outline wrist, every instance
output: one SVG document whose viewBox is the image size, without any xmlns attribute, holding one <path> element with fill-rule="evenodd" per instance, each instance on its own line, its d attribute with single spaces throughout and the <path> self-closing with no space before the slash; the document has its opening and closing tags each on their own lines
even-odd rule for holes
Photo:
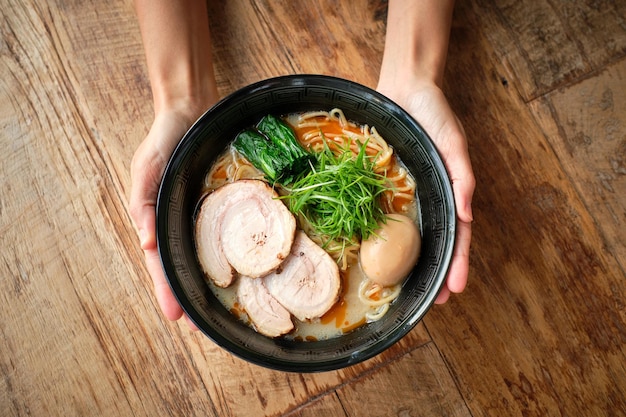
<svg viewBox="0 0 626 417">
<path fill-rule="evenodd" d="M 174 113 L 187 115 L 195 120 L 200 115 L 218 101 L 218 94 L 214 79 L 200 80 L 194 80 L 184 79 L 175 81 L 171 80 L 160 82 L 154 82 L 153 91 L 153 98 L 155 115 L 174 112 Z"/>
<path fill-rule="evenodd" d="M 407 82 L 411 85 L 435 85 L 441 88 L 446 60 L 450 29 L 454 2 L 450 0 L 390 0 L 388 9 L 387 28 L 384 53 L 380 72 L 379 87 L 387 89 L 393 88 L 400 90 Z"/>
<path fill-rule="evenodd" d="M 437 92 L 443 94 L 439 86 L 430 75 L 418 72 L 410 72 L 408 71 L 404 73 L 394 72 L 382 73 L 377 86 L 377 91 L 404 107 L 408 105 L 414 98 L 423 95 L 428 95 Z"/>
<path fill-rule="evenodd" d="M 207 8 L 205 0 L 134 0 L 145 50 L 146 60 L 152 93 L 155 115 L 173 110 L 197 116 L 217 101 L 218 97 L 212 62 L 211 40 L 207 16 Z"/>
</svg>

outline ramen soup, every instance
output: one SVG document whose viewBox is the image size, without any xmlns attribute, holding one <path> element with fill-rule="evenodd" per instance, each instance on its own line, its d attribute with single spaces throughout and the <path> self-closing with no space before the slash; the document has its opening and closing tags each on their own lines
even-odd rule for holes
<svg viewBox="0 0 626 417">
<path fill-rule="evenodd" d="M 309 238 L 325 250 L 337 264 L 341 283 L 338 300 L 320 317 L 309 320 L 299 320 L 293 317 L 294 328 L 282 337 L 298 340 L 321 340 L 335 337 L 383 317 L 399 294 L 404 280 L 417 261 L 420 246 L 419 225 L 419 210 L 415 189 L 415 182 L 391 147 L 377 132 L 376 128 L 349 122 L 339 108 L 334 110 L 291 114 L 282 118 L 293 130 L 299 143 L 310 153 L 319 153 L 326 147 L 334 152 L 349 149 L 356 156 L 365 145 L 364 150 L 372 162 L 371 169 L 383 177 L 388 185 L 377 201 L 383 213 L 405 219 L 407 223 L 403 224 L 392 219 L 380 224 L 384 227 L 363 242 L 358 239 L 335 241 L 319 234 L 305 216 L 296 215 L 297 229 L 304 231 Z M 260 180 L 267 181 L 267 177 L 236 150 L 231 144 L 212 166 L 205 179 L 203 197 L 225 185 L 242 180 Z M 211 289 L 222 304 L 233 314 L 247 324 L 252 325 L 250 319 L 237 294 L 239 280 L 235 277 L 231 286 L 219 286 L 211 279 L 207 280 Z M 405 239 L 405 251 L 397 250 L 397 244 L 386 254 L 384 245 Z M 289 194 L 289 187 L 278 184 L 269 184 L 282 196 Z M 392 271 L 384 268 L 397 268 Z"/>
</svg>

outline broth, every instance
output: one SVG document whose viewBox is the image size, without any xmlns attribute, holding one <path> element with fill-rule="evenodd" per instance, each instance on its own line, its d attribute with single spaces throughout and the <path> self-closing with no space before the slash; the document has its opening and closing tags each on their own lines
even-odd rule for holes
<svg viewBox="0 0 626 417">
<path fill-rule="evenodd" d="M 290 124 L 302 146 L 310 152 L 318 152 L 323 143 L 319 138 L 321 131 L 323 140 L 338 148 L 348 145 L 357 147 L 351 141 L 362 140 L 367 137 L 367 154 L 385 160 L 375 166 L 395 185 L 393 192 L 389 191 L 381 201 L 381 206 L 386 213 L 401 213 L 414 220 L 419 229 L 419 207 L 415 192 L 415 183 L 402 163 L 392 149 L 373 129 L 348 122 L 343 116 L 340 110 L 335 109 L 330 112 L 319 112 L 304 114 L 291 114 L 283 119 Z M 310 322 L 302 322 L 292 317 L 296 329 L 284 337 L 295 340 L 321 340 L 335 337 L 348 332 L 370 321 L 376 320 L 382 317 L 399 292 L 402 282 L 392 288 L 379 288 L 378 296 L 374 290 L 373 302 L 364 302 L 361 287 L 369 282 L 358 263 L 358 245 L 352 255 L 342 259 L 336 259 L 340 265 L 342 288 L 339 301 L 323 316 Z M 231 144 L 221 155 L 206 176 L 203 195 L 207 194 L 227 183 L 242 179 L 263 179 L 264 175 L 234 149 Z M 220 302 L 233 314 L 245 323 L 250 324 L 246 314 L 237 300 L 237 281 L 227 288 L 220 288 L 207 279 L 211 289 Z M 311 233 L 299 218 L 298 228 L 305 230 L 310 237 L 315 240 Z M 390 297 L 390 301 L 374 306 L 376 299 Z M 277 187 L 279 194 L 284 191 Z"/>
</svg>

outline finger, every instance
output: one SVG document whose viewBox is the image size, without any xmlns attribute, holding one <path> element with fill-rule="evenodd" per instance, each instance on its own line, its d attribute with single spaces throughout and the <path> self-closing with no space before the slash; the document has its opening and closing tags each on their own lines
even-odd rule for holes
<svg viewBox="0 0 626 417">
<path fill-rule="evenodd" d="M 135 210 L 134 215 L 141 248 L 145 251 L 152 250 L 156 250 L 157 246 L 156 241 L 156 221 L 155 206 L 150 203 L 146 203 Z"/>
<path fill-rule="evenodd" d="M 457 234 L 454 252 L 447 279 L 447 288 L 453 293 L 460 293 L 465 289 L 467 282 L 469 271 L 469 260 L 471 236 L 471 223 L 459 222 L 457 224 Z"/>
<path fill-rule="evenodd" d="M 450 292 L 446 285 L 441 290 L 436 299 L 435 300 L 435 304 L 442 304 L 446 303 L 450 295 Z"/>
<path fill-rule="evenodd" d="M 145 250 L 146 265 L 149 273 L 153 281 L 155 295 L 158 303 L 163 313 L 167 319 L 174 321 L 179 319 L 183 314 L 182 309 L 178 303 L 169 285 L 166 280 L 161 264 L 157 249 Z"/>
<path fill-rule="evenodd" d="M 187 323 L 191 330 L 194 331 L 194 332 L 199 330 L 198 326 L 185 314 L 185 316 L 184 316 Z"/>
<path fill-rule="evenodd" d="M 473 194 L 475 190 L 476 183 L 471 164 L 465 131 L 462 124 L 458 118 L 454 116 L 456 121 L 457 131 L 450 136 L 454 138 L 452 142 L 456 144 L 454 147 L 454 152 L 448 156 L 446 163 L 449 170 L 454 192 L 457 215 L 460 221 L 469 222 L 473 221 L 472 206 L 471 208 Z"/>
<path fill-rule="evenodd" d="M 475 180 L 471 171 L 469 171 L 456 177 L 456 178 L 452 180 L 453 191 L 455 199 L 455 205 L 457 213 L 457 217 L 460 222 L 467 223 L 471 223 L 473 220 L 472 205 L 472 199 L 475 187 Z"/>
<path fill-rule="evenodd" d="M 158 186 L 147 170 L 132 169 L 132 180 L 131 191 L 129 201 L 129 211 L 137 230 L 140 240 L 142 249 L 147 250 L 156 248 L 155 225 L 155 215 L 156 189 Z"/>
</svg>

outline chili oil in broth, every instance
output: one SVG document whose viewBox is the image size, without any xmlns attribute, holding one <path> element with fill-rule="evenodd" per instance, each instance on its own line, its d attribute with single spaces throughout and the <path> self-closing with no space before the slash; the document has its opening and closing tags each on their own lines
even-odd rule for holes
<svg viewBox="0 0 626 417">
<path fill-rule="evenodd" d="M 381 201 L 382 210 L 386 213 L 401 213 L 412 219 L 421 231 L 418 200 L 415 196 L 415 183 L 402 163 L 392 149 L 375 131 L 370 131 L 368 127 L 347 121 L 340 110 L 334 109 L 330 112 L 321 111 L 306 114 L 300 113 L 291 114 L 283 118 L 293 129 L 301 145 L 309 152 L 319 152 L 321 144 L 314 134 L 321 132 L 324 139 L 329 143 L 335 143 L 339 149 L 351 140 L 361 140 L 365 137 L 376 138 L 368 140 L 368 144 L 380 141 L 367 148 L 368 155 L 372 157 L 383 152 L 388 147 L 390 151 L 389 160 L 381 170 L 387 178 L 392 179 L 394 192 L 388 191 Z M 366 323 L 380 318 L 379 306 L 374 306 L 376 299 L 383 296 L 373 295 L 373 303 L 365 302 L 359 294 L 362 285 L 368 281 L 359 264 L 357 255 L 340 265 L 340 271 L 342 286 L 340 297 L 333 307 L 322 317 L 309 322 L 302 322 L 292 317 L 296 329 L 284 337 L 290 339 L 307 341 L 322 340 L 339 336 L 355 329 Z M 205 178 L 202 197 L 225 184 L 242 179 L 264 179 L 263 173 L 256 168 L 229 145 L 214 164 Z M 218 300 L 235 316 L 244 323 L 250 325 L 250 321 L 237 299 L 237 280 L 227 288 L 216 287 L 209 278 L 208 284 Z M 396 288 L 384 288 L 380 291 L 399 293 L 401 284 Z M 282 192 L 279 186 L 276 191 Z M 310 231 L 305 229 L 311 238 Z"/>
</svg>

